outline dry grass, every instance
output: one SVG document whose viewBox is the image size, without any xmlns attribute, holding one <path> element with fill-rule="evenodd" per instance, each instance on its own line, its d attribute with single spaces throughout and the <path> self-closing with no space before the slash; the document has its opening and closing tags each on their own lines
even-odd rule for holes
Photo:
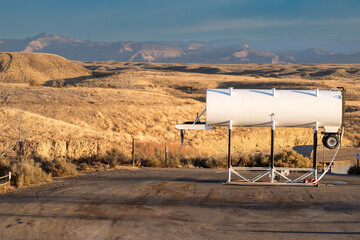
<svg viewBox="0 0 360 240">
<path fill-rule="evenodd" d="M 52 177 L 62 177 L 73 176 L 77 175 L 77 166 L 74 164 L 68 161 L 55 159 L 56 160 L 48 160 L 44 159 L 44 160 L 40 158 L 40 161 L 42 168 L 46 173 L 51 174 Z"/>
<path fill-rule="evenodd" d="M 360 107 L 359 86 L 359 65 L 273 65 L 269 64 L 223 65 L 175 64 L 124 63 L 110 62 L 78 62 L 88 69 L 92 74 L 66 80 L 61 87 L 30 86 L 26 84 L 1 84 L 0 88 L 4 92 L 11 88 L 22 104 L 12 100 L 0 113 L 0 119 L 7 119 L 9 115 L 21 112 L 23 116 L 23 125 L 22 130 L 25 149 L 24 155 L 29 157 L 35 153 L 49 159 L 76 159 L 107 156 L 112 148 L 130 158 L 132 137 L 140 144 L 151 142 L 162 147 L 166 143 L 175 145 L 180 149 L 180 134 L 174 127 L 176 123 L 194 119 L 205 107 L 206 88 L 230 87 L 241 88 L 314 88 L 327 89 L 343 85 L 347 90 L 346 102 L 350 109 L 346 114 L 347 131 L 344 144 L 350 146 L 359 146 Z M 211 131 L 187 131 L 185 145 L 192 149 L 195 158 L 201 156 L 219 159 L 226 155 L 227 149 L 227 132 L 225 128 L 216 127 Z M 233 152 L 237 154 L 263 152 L 269 151 L 270 141 L 270 129 L 260 128 L 235 128 L 233 135 Z M 275 149 L 289 149 L 296 145 L 312 143 L 312 129 L 279 129 L 276 133 Z M 4 138 L 9 134 L 0 131 L 0 136 Z M 160 160 L 154 165 L 163 165 Z M 17 135 L 14 130 L 11 135 Z M 83 163 L 83 169 L 87 168 Z"/>
<path fill-rule="evenodd" d="M 28 186 L 36 184 L 50 182 L 52 177 L 48 174 L 41 168 L 41 164 L 39 162 L 35 162 L 33 159 L 19 158 L 2 158 L 0 161 L 0 171 L 2 175 L 6 174 L 10 171 L 12 174 L 11 185 L 18 187 Z"/>
<path fill-rule="evenodd" d="M 1 82 L 9 82 L 28 83 L 33 86 L 37 86 L 51 80 L 58 79 L 69 79 L 86 76 L 91 74 L 91 71 L 90 71 L 78 64 L 56 55 L 50 54 L 24 53 L 0 53 L 0 78 Z"/>
<path fill-rule="evenodd" d="M 305 168 L 312 167 L 312 161 L 308 158 L 301 155 L 292 150 L 285 150 L 281 152 L 274 155 L 274 162 L 275 166 L 280 167 Z M 258 153 L 256 154 L 252 154 L 244 155 L 240 156 L 239 161 L 234 161 L 234 166 L 247 167 L 265 167 L 269 166 L 270 162 L 270 156 L 262 153 Z"/>
<path fill-rule="evenodd" d="M 206 88 L 310 88 L 328 89 L 340 86 L 347 88 L 345 119 L 347 126 L 344 145 L 360 147 L 360 106 L 359 65 L 260 65 L 256 64 L 238 65 L 163 64 L 102 62 L 71 62 L 53 55 L 41 54 L 13 54 L 0 54 L 0 154 L 7 152 L 0 160 L 0 172 L 5 174 L 9 171 L 13 172 L 13 185 L 18 186 L 26 186 L 51 181 L 51 177 L 74 176 L 80 171 L 104 170 L 126 165 L 132 165 L 131 156 L 132 139 L 135 138 L 135 157 L 137 166 L 148 167 L 185 167 L 226 168 L 227 128 L 214 127 L 212 131 L 186 131 L 185 147 L 180 147 L 180 135 L 174 124 L 194 119 L 205 107 Z M 267 166 L 269 162 L 268 152 L 270 147 L 270 130 L 266 128 L 234 128 L 233 135 L 232 153 L 234 166 Z M 288 150 L 297 145 L 312 144 L 313 133 L 311 129 L 290 129 L 280 128 L 276 131 L 275 148 L 279 151 L 275 158 L 277 166 L 302 167 L 310 167 L 311 161 Z M 165 146 L 169 148 L 165 163 Z M 20 71 L 20 66 L 27 66 L 24 71 Z"/>
</svg>

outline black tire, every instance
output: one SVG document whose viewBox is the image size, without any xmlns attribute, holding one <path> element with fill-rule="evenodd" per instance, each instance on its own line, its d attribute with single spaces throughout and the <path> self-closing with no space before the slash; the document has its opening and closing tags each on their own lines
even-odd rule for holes
<svg viewBox="0 0 360 240">
<path fill-rule="evenodd" d="M 334 149 L 338 146 L 340 142 L 339 141 L 339 137 L 335 134 L 328 134 L 323 137 L 323 142 L 324 146 L 330 149 Z"/>
<path fill-rule="evenodd" d="M 323 139 L 322 137 L 322 143 L 325 147 L 326 142 L 325 144 L 325 140 L 327 135 L 324 135 Z"/>
</svg>

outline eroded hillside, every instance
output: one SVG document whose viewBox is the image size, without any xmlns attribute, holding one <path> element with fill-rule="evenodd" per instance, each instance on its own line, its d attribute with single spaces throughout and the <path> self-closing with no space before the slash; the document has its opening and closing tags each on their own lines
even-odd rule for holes
<svg viewBox="0 0 360 240">
<path fill-rule="evenodd" d="M 105 154 L 113 148 L 130 155 L 131 151 L 132 137 L 138 143 L 155 142 L 177 147 L 180 143 L 180 135 L 173 125 L 177 123 L 194 119 L 205 107 L 206 88 L 226 88 L 231 86 L 235 88 L 312 88 L 328 89 L 339 86 L 347 88 L 346 109 L 346 118 L 347 128 L 345 144 L 351 146 L 359 146 L 360 118 L 359 73 L 360 65 L 219 65 L 124 63 L 112 62 L 76 62 L 84 67 L 85 71 L 72 78 L 57 76 L 43 84 L 47 86 L 30 86 L 25 79 L 19 78 L 14 82 L 25 82 L 20 84 L 2 83 L 0 87 L 3 96 L 8 96 L 3 102 L 3 108 L 0 115 L 4 122 L 10 119 L 12 128 L 6 128 L 1 132 L 4 148 L 19 140 L 24 142 L 24 155 L 36 154 L 49 158 L 78 158 Z M 227 132 L 225 128 L 218 127 L 211 131 L 187 131 L 185 143 L 194 154 L 226 155 L 227 146 Z M 263 151 L 268 151 L 270 139 L 269 129 L 259 128 L 236 128 L 233 135 L 233 151 L 237 153 Z M 279 129 L 276 133 L 276 148 L 290 148 L 296 145 L 312 143 L 312 129 Z"/>
</svg>

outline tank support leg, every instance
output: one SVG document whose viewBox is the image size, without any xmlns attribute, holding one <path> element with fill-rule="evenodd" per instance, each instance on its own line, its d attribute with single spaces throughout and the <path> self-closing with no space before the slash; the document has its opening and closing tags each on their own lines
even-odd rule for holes
<svg viewBox="0 0 360 240">
<path fill-rule="evenodd" d="M 318 124 L 317 120 L 315 126 L 314 130 L 314 134 L 313 147 L 313 167 L 314 177 L 316 181 L 317 179 L 317 148 L 318 142 L 317 144 L 318 134 Z"/>
<path fill-rule="evenodd" d="M 231 160 L 231 140 L 232 124 L 232 120 L 230 120 L 229 123 L 229 127 L 228 144 L 228 165 L 227 163 L 228 167 L 228 182 L 231 182 L 231 169 L 232 165 Z"/>
<path fill-rule="evenodd" d="M 275 182 L 274 181 L 274 173 L 275 175 L 274 170 L 274 137 L 275 125 L 275 121 L 273 121 L 271 131 L 271 152 L 270 156 L 271 166 L 271 183 Z"/>
</svg>

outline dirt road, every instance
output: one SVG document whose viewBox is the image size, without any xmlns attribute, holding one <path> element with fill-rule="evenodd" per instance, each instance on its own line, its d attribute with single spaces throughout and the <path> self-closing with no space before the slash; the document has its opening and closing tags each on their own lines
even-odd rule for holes
<svg viewBox="0 0 360 240">
<path fill-rule="evenodd" d="M 59 179 L 50 184 L 22 189 L 0 196 L 0 239 L 207 239 L 360 239 L 360 177 L 332 175 L 326 177 L 322 183 L 332 183 L 345 180 L 347 184 L 336 184 L 331 187 L 284 187 L 262 186 L 233 186 L 222 184 L 226 178 L 226 170 L 192 169 L 123 169 L 114 171 L 89 173 L 73 178 Z"/>
</svg>

